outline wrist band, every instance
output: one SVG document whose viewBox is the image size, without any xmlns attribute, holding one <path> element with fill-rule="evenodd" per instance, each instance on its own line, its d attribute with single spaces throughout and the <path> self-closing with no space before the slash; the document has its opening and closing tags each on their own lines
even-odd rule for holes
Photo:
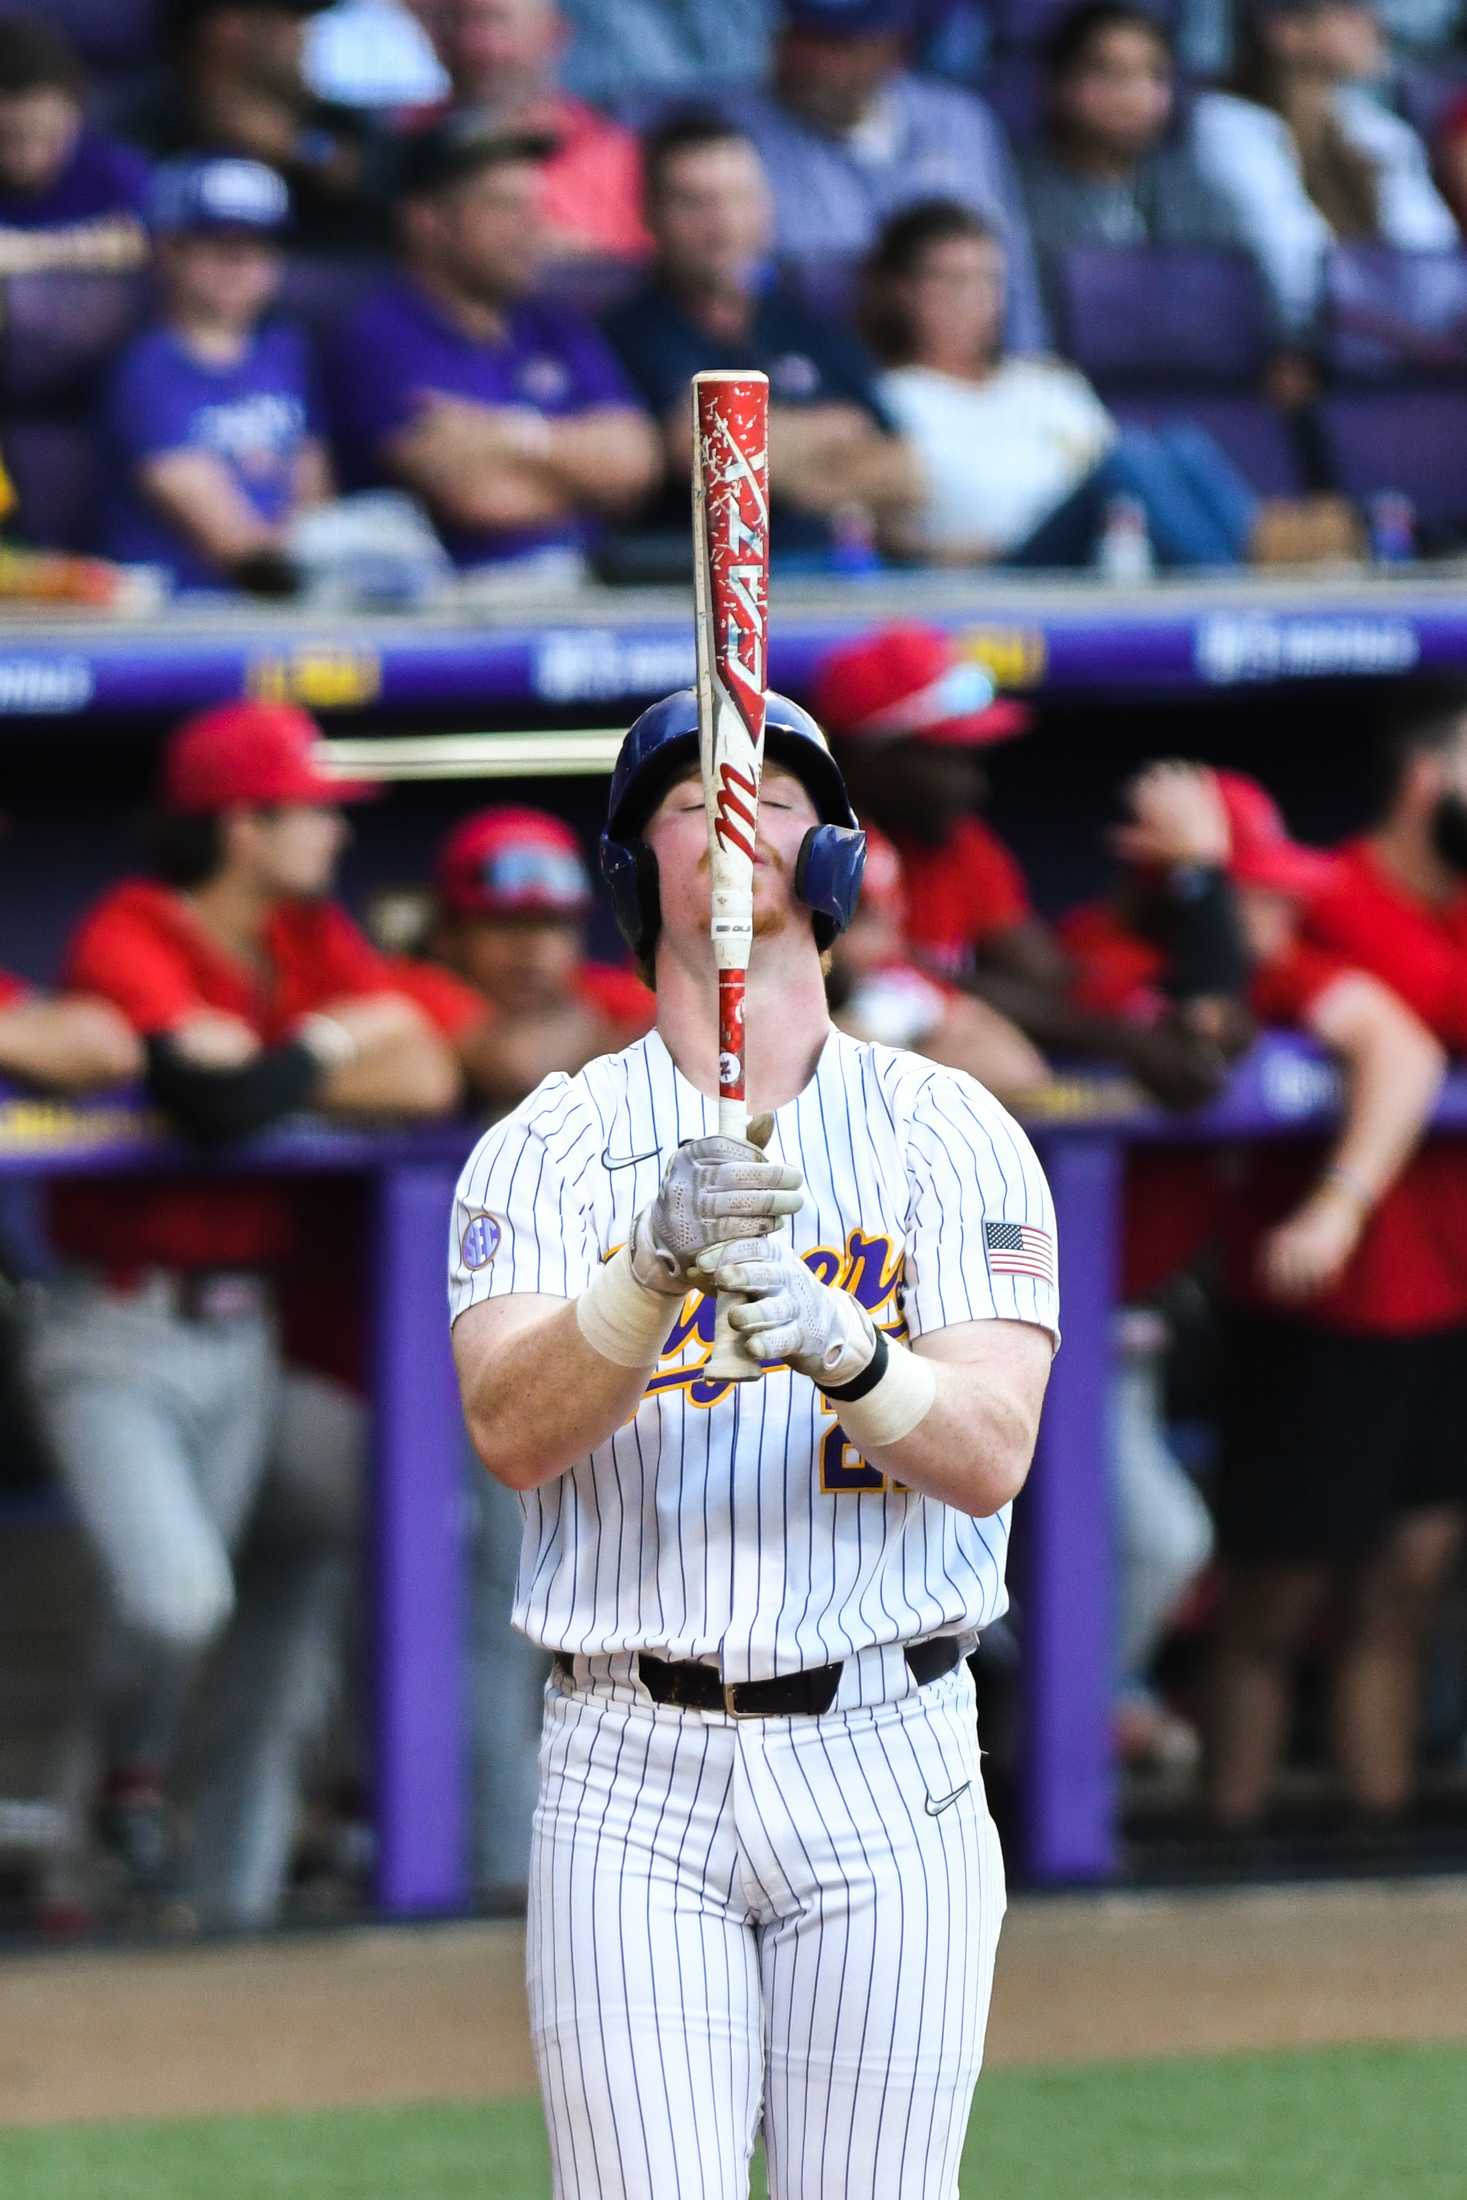
<svg viewBox="0 0 1467 2200">
<path fill-rule="evenodd" d="M 846 1389 L 844 1397 L 827 1390 L 824 1394 L 838 1404 L 840 1423 L 852 1445 L 866 1454 L 884 1449 L 909 1435 L 927 1415 L 935 1401 L 937 1385 L 935 1368 L 900 1344 L 892 1343 L 879 1333 L 878 1351 L 870 1366 Z M 865 1380 L 882 1357 L 885 1365 L 868 1388 Z"/>
<path fill-rule="evenodd" d="M 576 1321 L 585 1341 L 600 1356 L 618 1366 L 630 1369 L 648 1369 L 654 1364 L 676 1316 L 678 1302 L 639 1283 L 632 1272 L 630 1247 L 624 1245 L 598 1270 L 590 1285 L 575 1301 Z"/>
</svg>

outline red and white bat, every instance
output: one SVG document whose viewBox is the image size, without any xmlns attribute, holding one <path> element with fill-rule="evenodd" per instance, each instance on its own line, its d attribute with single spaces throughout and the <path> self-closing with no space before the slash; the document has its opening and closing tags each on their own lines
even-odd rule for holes
<svg viewBox="0 0 1467 2200">
<path fill-rule="evenodd" d="M 720 1135 L 746 1136 L 744 997 L 753 933 L 754 860 L 765 723 L 769 541 L 768 462 L 768 380 L 763 374 L 708 370 L 693 377 L 693 514 L 695 557 L 695 613 L 701 768 L 708 827 L 712 906 L 711 933 L 718 978 Z M 755 1371 L 721 1320 L 707 1372 L 739 1379 Z"/>
</svg>

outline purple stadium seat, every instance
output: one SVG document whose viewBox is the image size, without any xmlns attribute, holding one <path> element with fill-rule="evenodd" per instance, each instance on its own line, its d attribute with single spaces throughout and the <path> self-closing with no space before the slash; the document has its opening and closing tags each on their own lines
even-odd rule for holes
<svg viewBox="0 0 1467 2200">
<path fill-rule="evenodd" d="M 1409 497 L 1427 541 L 1467 537 L 1467 469 L 1461 457 L 1467 446 L 1467 391 L 1419 388 L 1408 391 L 1337 394 L 1327 397 L 1319 407 L 1320 424 L 1339 488 L 1358 501 L 1382 491 L 1398 491 Z"/>
<path fill-rule="evenodd" d="M 155 59 L 159 50 L 162 11 L 158 0 L 47 0 L 43 11 L 56 27 L 65 32 L 88 63 L 99 72 L 111 74 L 120 70 L 137 68 Z"/>
<path fill-rule="evenodd" d="M 91 431 L 70 421 L 17 420 L 6 424 L 2 453 L 19 501 L 13 528 L 17 540 L 30 547 L 84 551 L 93 547 L 100 468 Z"/>
<path fill-rule="evenodd" d="M 1449 105 L 1458 96 L 1467 91 L 1467 71 L 1460 63 L 1412 64 L 1403 69 L 1398 86 L 1398 102 L 1404 117 L 1430 146 Z"/>
<path fill-rule="evenodd" d="M 137 324 L 146 305 L 149 287 L 145 276 L 56 272 L 12 277 L 4 286 L 4 323 L 0 343 L 0 395 L 9 406 L 46 406 L 90 391 Z"/>
<path fill-rule="evenodd" d="M 1213 436 L 1257 493 L 1270 497 L 1298 497 L 1306 491 L 1297 451 L 1284 418 L 1264 400 L 1247 395 L 1201 391 L 1181 396 L 1117 397 L 1112 408 L 1117 418 L 1127 424 L 1151 428 L 1170 424 L 1199 426 Z"/>
<path fill-rule="evenodd" d="M 985 0 L 984 10 L 995 42 L 1014 47 L 1039 45 L 1049 37 L 1060 20 L 1074 11 L 1080 0 Z M 1164 22 L 1174 25 L 1177 13 L 1176 0 L 1142 0 L 1148 11 Z"/>
<path fill-rule="evenodd" d="M 1097 384 L 1251 386 L 1259 381 L 1270 346 L 1267 304 L 1254 266 L 1243 254 L 1223 250 L 1084 247 L 1069 251 L 1057 260 L 1059 335 L 1066 352 Z"/>
<path fill-rule="evenodd" d="M 1419 253 L 1376 247 L 1338 248 L 1330 254 L 1326 275 L 1325 360 L 1332 374 L 1341 380 L 1366 381 L 1424 376 L 1467 378 L 1467 251 Z"/>
</svg>

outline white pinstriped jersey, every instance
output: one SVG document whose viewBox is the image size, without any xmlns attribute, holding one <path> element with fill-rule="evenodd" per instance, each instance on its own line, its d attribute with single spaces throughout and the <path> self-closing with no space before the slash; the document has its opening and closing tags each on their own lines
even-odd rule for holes
<svg viewBox="0 0 1467 2200">
<path fill-rule="evenodd" d="M 746 1386 L 701 1379 L 712 1336 L 712 1303 L 693 1293 L 679 1308 L 637 1414 L 579 1464 L 527 1496 L 513 1621 L 542 1645 L 576 1656 L 635 1648 L 718 1663 L 730 1683 L 833 1661 L 864 1647 L 983 1627 L 1004 1610 L 1009 1511 L 981 1520 L 889 1482 L 846 1444 L 833 1409 L 807 1378 L 781 1368 Z M 801 1168 L 806 1200 L 792 1222 L 793 1248 L 824 1280 L 852 1291 L 893 1337 L 1003 1316 L 1058 1330 L 1055 1223 L 1047 1185 L 1028 1139 L 1000 1104 L 966 1074 L 832 1031 L 809 1085 L 777 1113 L 768 1152 Z M 450 1242 L 450 1317 L 487 1298 L 521 1292 L 576 1298 L 652 1196 L 678 1143 L 715 1132 L 717 1108 L 679 1072 L 657 1031 L 618 1055 L 596 1059 L 573 1078 L 556 1073 L 481 1139 L 460 1176 Z"/>
</svg>

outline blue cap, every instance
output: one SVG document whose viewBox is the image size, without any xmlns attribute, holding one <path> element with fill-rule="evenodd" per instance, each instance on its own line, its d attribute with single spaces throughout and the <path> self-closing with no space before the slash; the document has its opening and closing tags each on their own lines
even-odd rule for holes
<svg viewBox="0 0 1467 2200">
<path fill-rule="evenodd" d="M 249 231 L 268 237 L 284 230 L 290 217 L 290 196 L 284 180 L 270 167 L 248 158 L 216 157 L 172 161 L 158 170 L 153 179 L 148 206 L 149 227 L 157 233 L 182 233 L 215 230 Z"/>
<path fill-rule="evenodd" d="M 783 0 L 782 18 L 787 28 L 833 37 L 858 36 L 907 35 L 917 29 L 922 11 L 921 0 Z"/>
</svg>

